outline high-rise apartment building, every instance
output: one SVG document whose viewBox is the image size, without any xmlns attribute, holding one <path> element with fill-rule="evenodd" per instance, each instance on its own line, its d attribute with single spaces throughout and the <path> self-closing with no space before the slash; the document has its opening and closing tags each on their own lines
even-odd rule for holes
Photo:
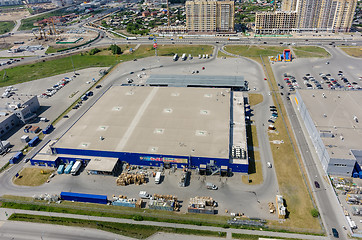
<svg viewBox="0 0 362 240">
<path fill-rule="evenodd" d="M 192 33 L 193 32 L 234 32 L 234 1 L 228 1 L 206 0 L 193 0 L 191 1 L 186 1 L 186 23 L 187 31 Z"/>
<path fill-rule="evenodd" d="M 313 30 L 320 31 L 349 31 L 351 27 L 355 10 L 357 4 L 357 0 L 284 0 L 282 3 L 282 11 L 296 11 L 298 15 L 297 20 L 297 29 L 304 31 L 309 31 Z"/>
<path fill-rule="evenodd" d="M 255 33 L 262 34 L 279 34 L 288 33 L 296 28 L 297 13 L 295 11 L 293 12 L 275 11 L 277 12 L 262 12 L 256 13 L 255 23 L 255 27 L 254 29 Z"/>
</svg>

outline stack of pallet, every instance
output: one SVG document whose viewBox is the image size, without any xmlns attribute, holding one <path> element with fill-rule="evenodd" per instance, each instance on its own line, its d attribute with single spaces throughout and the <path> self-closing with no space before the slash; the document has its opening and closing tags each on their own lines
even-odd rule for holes
<svg viewBox="0 0 362 240">
<path fill-rule="evenodd" d="M 216 204 L 216 202 L 212 199 L 214 198 L 208 197 L 193 197 L 195 198 L 190 198 L 189 206 L 192 206 L 198 208 L 204 208 L 206 206 L 215 206 Z"/>
<path fill-rule="evenodd" d="M 143 200 L 142 199 L 138 199 L 135 205 L 136 208 L 142 208 Z"/>
<path fill-rule="evenodd" d="M 146 182 L 145 179 L 145 175 L 143 174 L 138 174 L 122 173 L 117 179 L 116 181 L 117 185 L 125 186 L 130 184 L 134 184 L 138 185 L 142 184 Z"/>
<path fill-rule="evenodd" d="M 153 197 L 153 199 L 157 199 L 172 200 L 177 201 L 177 197 L 172 195 L 166 195 L 154 194 Z"/>
<path fill-rule="evenodd" d="M 276 209 L 273 203 L 271 202 L 269 202 L 268 205 L 269 205 L 269 209 L 270 213 L 274 213 Z"/>
</svg>

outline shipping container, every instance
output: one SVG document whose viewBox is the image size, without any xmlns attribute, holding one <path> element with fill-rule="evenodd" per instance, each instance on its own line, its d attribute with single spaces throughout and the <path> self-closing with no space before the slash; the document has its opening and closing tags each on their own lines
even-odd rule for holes
<svg viewBox="0 0 362 240">
<path fill-rule="evenodd" d="M 39 141 L 40 140 L 38 136 L 35 137 L 28 142 L 29 147 L 33 147 L 36 146 L 36 145 Z"/>
<path fill-rule="evenodd" d="M 136 204 L 132 202 L 130 202 L 124 199 L 119 199 L 121 200 L 114 201 L 113 200 L 112 205 L 117 206 L 130 207 L 135 208 Z"/>
<path fill-rule="evenodd" d="M 27 143 L 29 140 L 29 136 L 27 135 L 23 135 L 21 138 L 21 142 L 23 143 Z"/>
<path fill-rule="evenodd" d="M 16 153 L 9 161 L 10 164 L 15 164 L 23 157 L 23 153 L 20 151 Z"/>
<path fill-rule="evenodd" d="M 24 128 L 24 132 L 27 133 L 29 133 L 29 131 L 32 126 L 30 125 L 26 125 Z"/>
<path fill-rule="evenodd" d="M 44 133 L 42 134 L 47 134 L 52 133 L 50 132 L 54 129 L 53 125 L 49 124 L 42 132 Z"/>
<path fill-rule="evenodd" d="M 61 199 L 69 201 L 86 202 L 93 203 L 106 204 L 108 203 L 107 196 L 105 195 L 86 194 L 82 193 L 63 192 L 62 192 L 61 193 L 60 195 Z"/>
<path fill-rule="evenodd" d="M 215 209 L 208 209 L 192 208 L 188 208 L 188 212 L 191 213 L 195 213 L 210 214 L 216 214 L 219 212 Z"/>
</svg>

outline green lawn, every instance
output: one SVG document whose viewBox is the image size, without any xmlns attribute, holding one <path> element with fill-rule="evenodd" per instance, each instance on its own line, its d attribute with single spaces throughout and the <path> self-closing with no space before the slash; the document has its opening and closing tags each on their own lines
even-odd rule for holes
<svg viewBox="0 0 362 240">
<path fill-rule="evenodd" d="M 163 45 L 159 44 L 158 47 L 157 51 L 159 56 L 173 56 L 176 52 L 180 57 L 183 53 L 190 54 L 195 57 L 196 57 L 200 54 L 209 54 L 209 55 L 213 53 L 213 46 L 209 45 Z M 154 54 L 154 48 L 150 45 L 143 45 L 136 51 L 142 51 L 152 53 Z"/>
<path fill-rule="evenodd" d="M 11 31 L 13 28 L 15 24 L 13 21 L 0 21 L 0 34 L 3 34 Z"/>
<path fill-rule="evenodd" d="M 121 235 L 138 239 L 144 239 L 149 237 L 158 232 L 164 232 L 182 234 L 205 236 L 214 237 L 226 237 L 226 232 L 220 232 L 204 230 L 183 229 L 179 228 L 163 227 L 144 225 L 109 222 L 89 220 L 69 218 L 44 216 L 37 215 L 19 214 L 15 213 L 10 216 L 8 220 L 15 221 L 19 221 L 40 223 L 60 225 L 70 226 L 75 227 L 92 228 L 110 232 Z"/>
<path fill-rule="evenodd" d="M 130 54 L 114 55 L 102 55 L 102 52 L 95 55 L 89 55 L 85 53 L 75 55 L 53 60 L 42 60 L 45 61 L 32 64 L 13 67 L 13 68 L 6 69 L 6 77 L 0 79 L 0 87 L 5 86 L 13 85 L 18 83 L 25 82 L 47 77 L 69 72 L 73 70 L 72 61 L 76 70 L 92 67 L 109 67 L 118 63 L 121 61 L 129 61 L 134 59 L 147 57 L 150 56 L 154 56 L 154 50 L 151 45 L 142 45 L 137 50 Z M 212 46 L 206 45 L 180 45 L 176 46 L 172 45 L 159 46 L 158 56 L 171 56 L 175 53 L 183 54 L 182 53 L 197 55 L 201 53 L 212 53 Z M 0 76 L 4 76 L 4 70 L 0 71 Z M 122 48 L 123 51 L 128 49 Z"/>
<path fill-rule="evenodd" d="M 227 52 L 228 52 L 246 57 L 252 57 L 267 56 L 275 56 L 279 54 L 283 53 L 284 47 L 276 46 L 251 46 L 245 45 L 247 46 L 233 45 L 229 45 L 224 48 Z"/>
<path fill-rule="evenodd" d="M 347 53 L 348 55 L 359 58 L 362 58 L 362 48 L 360 47 L 341 47 L 340 49 Z"/>
<path fill-rule="evenodd" d="M 299 47 L 293 47 L 293 52 L 295 53 L 296 57 L 303 58 L 313 58 L 311 57 L 325 58 L 330 56 L 330 54 L 323 48 L 315 46 L 301 46 Z"/>
<path fill-rule="evenodd" d="M 291 126 L 289 121 L 280 95 L 278 94 L 276 99 L 273 100 L 278 103 L 281 108 L 278 110 L 280 115 L 282 110 L 284 118 L 286 118 L 286 125 L 283 121 L 280 116 L 277 120 L 274 125 L 276 128 L 276 132 L 268 132 L 269 138 L 270 141 L 277 140 L 283 140 L 284 144 L 270 144 L 274 162 L 274 165 L 277 176 L 280 192 L 283 196 L 286 202 L 288 214 L 286 221 L 281 224 L 277 221 L 270 221 L 271 227 L 275 226 L 284 227 L 293 231 L 292 229 L 304 229 L 307 231 L 314 233 L 321 233 L 321 226 L 318 219 L 312 217 L 310 212 L 314 207 L 302 175 L 302 171 L 305 171 L 299 167 L 297 158 L 292 145 L 297 146 L 296 142 L 293 135 L 291 137 L 291 142 L 288 136 L 288 132 L 292 133 Z M 266 66 L 266 70 L 269 75 L 271 84 L 271 90 L 278 91 L 278 87 L 270 64 L 267 57 L 262 57 Z M 299 160 L 301 158 L 298 151 Z"/>
<path fill-rule="evenodd" d="M 105 217 L 109 217 L 131 219 L 137 215 L 141 215 L 143 219 L 148 221 L 165 222 L 196 225 L 201 226 L 216 226 L 220 227 L 225 226 L 229 217 L 227 216 L 212 216 L 211 219 L 209 215 L 201 214 L 194 214 L 190 213 L 184 214 L 180 214 L 176 212 L 169 212 L 169 211 L 134 208 L 130 208 L 117 206 L 112 206 L 98 204 L 74 202 L 64 201 L 60 204 L 51 203 L 46 205 L 43 201 L 38 201 L 28 198 L 9 196 L 2 196 L 5 201 L 2 202 L 1 207 L 6 208 L 30 210 L 36 211 L 64 213 L 73 214 L 94 216 Z M 12 201 L 20 201 L 25 203 L 10 202 Z"/>
</svg>

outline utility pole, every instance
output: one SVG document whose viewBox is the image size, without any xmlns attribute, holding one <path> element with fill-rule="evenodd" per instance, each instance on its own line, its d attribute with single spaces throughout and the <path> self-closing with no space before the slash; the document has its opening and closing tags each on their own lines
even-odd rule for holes
<svg viewBox="0 0 362 240">
<path fill-rule="evenodd" d="M 76 74 L 74 64 L 72 59 L 72 55 L 69 57 L 71 57 L 71 61 L 74 73 L 75 76 Z"/>
</svg>

